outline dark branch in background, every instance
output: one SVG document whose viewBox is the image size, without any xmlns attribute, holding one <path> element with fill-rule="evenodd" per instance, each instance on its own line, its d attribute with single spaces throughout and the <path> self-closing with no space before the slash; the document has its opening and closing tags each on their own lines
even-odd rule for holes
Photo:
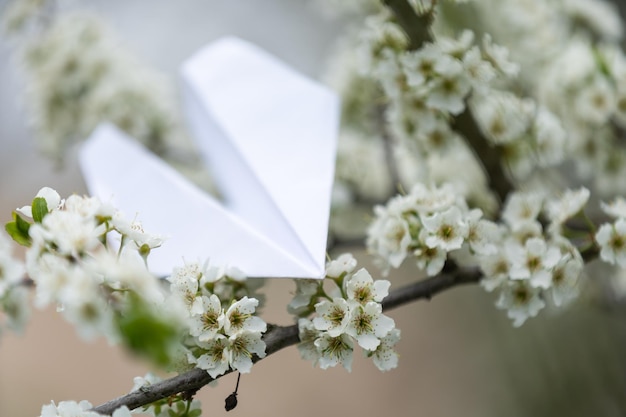
<svg viewBox="0 0 626 417">
<path fill-rule="evenodd" d="M 502 149 L 499 147 L 488 142 L 476 122 L 467 105 L 461 114 L 453 118 L 452 128 L 463 136 L 475 155 L 480 161 L 487 174 L 487 178 L 490 188 L 498 195 L 500 202 L 504 202 L 508 194 L 513 190 L 513 186 L 510 181 L 501 163 L 502 159 Z"/>
<path fill-rule="evenodd" d="M 467 105 L 464 111 L 453 119 L 452 128 L 466 139 L 468 144 L 485 169 L 490 188 L 497 194 L 501 202 L 505 201 L 507 195 L 514 188 L 502 166 L 502 149 L 492 144 L 486 139 L 470 111 Z M 419 16 L 407 0 L 383 0 L 383 2 L 393 13 L 396 21 L 408 36 L 410 43 L 409 50 L 419 49 L 424 43 L 434 41 L 429 30 L 433 19 L 433 12 Z"/>
<path fill-rule="evenodd" d="M 394 142 L 393 138 L 390 134 L 384 116 L 384 109 L 381 108 L 376 111 L 379 122 L 383 144 L 384 154 L 388 173 L 392 187 L 391 188 L 391 197 L 397 193 L 401 182 L 399 171 L 396 162 L 394 154 Z"/>
<path fill-rule="evenodd" d="M 432 13 L 428 13 L 423 15 L 418 15 L 415 9 L 405 0 L 383 0 L 383 2 L 393 13 L 397 24 L 402 28 L 409 38 L 410 43 L 409 50 L 418 50 L 425 42 L 429 42 L 433 40 L 430 32 L 430 28 L 434 17 Z"/>
<path fill-rule="evenodd" d="M 185 373 L 133 392 L 98 406 L 92 410 L 101 414 L 110 415 L 118 408 L 125 405 L 131 409 L 137 408 L 182 392 L 194 392 L 214 380 L 205 370 L 196 368 Z M 383 310 L 388 310 L 421 299 L 428 299 L 440 292 L 458 285 L 479 282 L 481 275 L 477 268 L 470 269 L 458 269 L 448 273 L 444 273 L 406 286 L 393 291 L 385 299 L 383 303 Z M 286 347 L 299 343 L 298 329 L 297 325 L 286 326 L 268 325 L 268 329 L 263 338 L 266 344 L 266 357 Z M 255 357 L 254 362 L 259 362 L 261 358 Z M 225 375 L 233 371 L 228 371 Z"/>
</svg>

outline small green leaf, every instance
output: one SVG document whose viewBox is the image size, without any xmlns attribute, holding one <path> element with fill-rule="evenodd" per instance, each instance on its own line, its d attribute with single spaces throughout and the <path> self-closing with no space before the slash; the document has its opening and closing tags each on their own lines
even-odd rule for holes
<svg viewBox="0 0 626 417">
<path fill-rule="evenodd" d="M 30 223 L 22 218 L 17 212 L 13 212 L 13 218 L 18 228 L 22 234 L 28 236 L 31 223 Z"/>
<path fill-rule="evenodd" d="M 38 223 L 41 223 L 43 219 L 48 213 L 48 209 L 46 200 L 42 197 L 36 197 L 32 203 L 32 212 L 33 220 Z"/>
<path fill-rule="evenodd" d="M 24 220 L 15 212 L 13 212 L 13 217 L 14 221 L 10 222 L 5 225 L 5 229 L 7 232 L 15 242 L 23 246 L 30 247 L 31 245 L 31 240 L 28 232 L 31 224 Z"/>
</svg>

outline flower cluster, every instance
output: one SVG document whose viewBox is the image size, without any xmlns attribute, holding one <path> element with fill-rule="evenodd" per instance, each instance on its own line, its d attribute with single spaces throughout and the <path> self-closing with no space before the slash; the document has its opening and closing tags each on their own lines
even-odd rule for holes
<svg viewBox="0 0 626 417">
<path fill-rule="evenodd" d="M 372 357 L 374 363 L 382 372 L 397 367 L 398 357 L 393 348 L 400 338 L 400 331 L 396 329 L 394 320 L 382 314 L 381 301 L 388 295 L 389 281 L 383 280 L 374 281 L 369 273 L 363 268 L 354 273 L 357 263 L 351 254 L 345 254 L 327 264 L 326 281 L 334 282 L 332 290 L 324 290 L 324 281 L 314 280 L 297 280 L 297 293 L 287 309 L 298 316 L 300 343 L 298 347 L 303 359 L 310 360 L 323 369 L 341 364 L 350 371 L 355 342 L 362 348 L 368 357 Z M 316 314 L 313 319 L 306 318 L 312 313 Z"/>
<path fill-rule="evenodd" d="M 79 402 L 73 401 L 62 401 L 57 404 L 53 403 L 42 406 L 40 417 L 101 417 L 102 415 L 93 411 L 89 411 L 94 407 L 91 403 L 85 400 Z M 122 406 L 114 411 L 111 417 L 131 417 L 131 413 L 127 406 Z"/>
<path fill-rule="evenodd" d="M 375 206 L 376 217 L 368 229 L 367 245 L 369 252 L 375 256 L 378 263 L 386 274 L 392 268 L 398 268 L 408 256 L 413 255 L 419 268 L 425 270 L 429 276 L 437 275 L 443 268 L 449 253 L 463 249 L 467 249 L 476 254 L 487 255 L 496 251 L 493 241 L 498 229 L 495 223 L 482 218 L 482 211 L 478 209 L 469 210 L 465 201 L 455 191 L 453 186 L 446 184 L 440 187 L 418 184 L 406 195 L 399 195 L 391 199 L 386 206 Z"/>
<path fill-rule="evenodd" d="M 441 271 L 449 255 L 459 264 L 466 266 L 479 266 L 484 274 L 482 285 L 488 291 L 499 290 L 497 306 L 506 310 L 517 327 L 529 317 L 535 316 L 546 304 L 549 297 L 557 307 L 577 296 L 579 277 L 584 266 L 581 254 L 573 244 L 563 236 L 566 221 L 579 214 L 589 198 L 589 191 L 584 188 L 566 192 L 559 198 L 550 199 L 537 192 L 517 192 L 510 195 L 502 211 L 503 223 L 496 223 L 483 218 L 480 210 L 467 208 L 466 204 L 450 186 L 428 188 L 418 184 L 408 195 L 394 197 L 385 207 L 375 207 L 376 217 L 368 232 L 368 249 L 376 256 L 384 270 L 388 272 L 391 267 L 397 268 L 411 254 L 420 269 L 424 269 L 430 277 Z"/>
<path fill-rule="evenodd" d="M 148 303 L 155 305 L 162 302 L 164 297 L 157 280 L 147 269 L 146 259 L 151 250 L 162 244 L 162 238 L 144 232 L 138 222 L 129 222 L 111 206 L 94 198 L 72 195 L 63 201 L 56 191 L 46 187 L 39 191 L 31 206 L 26 206 L 17 210 L 23 216 L 34 219 L 32 224 L 15 212 L 12 235 L 17 241 L 30 246 L 26 254 L 26 269 L 35 286 L 35 303 L 40 309 L 53 302 L 67 319 L 75 325 L 82 336 L 88 338 L 102 334 L 116 340 L 115 312 L 124 308 L 127 290 L 131 290 Z"/>
<path fill-rule="evenodd" d="M 484 274 L 481 284 L 488 291 L 499 290 L 499 297 L 496 303 L 498 308 L 507 310 L 507 314 L 514 322 L 514 326 L 520 326 L 530 317 L 534 316 L 550 302 L 557 306 L 561 306 L 578 296 L 580 277 L 585 264 L 580 252 L 572 242 L 566 238 L 568 220 L 581 217 L 583 207 L 588 203 L 589 191 L 584 187 L 577 190 L 568 190 L 557 198 L 549 198 L 537 192 L 516 192 L 511 194 L 504 206 L 502 216 L 504 223 L 499 225 L 499 232 L 493 242 L 497 251 L 490 255 L 477 257 L 477 261 Z"/>
<path fill-rule="evenodd" d="M 71 144 L 86 137 L 101 122 L 110 121 L 155 151 L 162 152 L 167 144 L 173 141 L 179 142 L 183 137 L 175 106 L 176 100 L 169 82 L 160 74 L 141 65 L 126 52 L 97 18 L 88 14 L 65 14 L 56 19 L 48 18 L 50 25 L 23 43 L 22 66 L 29 78 L 26 101 L 31 108 L 40 148 L 47 154 L 60 159 Z M 15 2 L 7 17 L 7 24 L 17 28 L 26 24 L 17 24 L 45 12 L 45 1 L 22 1 Z"/>
<path fill-rule="evenodd" d="M 225 373 L 229 368 L 244 373 L 250 372 L 252 365 L 252 356 L 265 357 L 265 344 L 261 338 L 267 327 L 266 323 L 260 318 L 254 315 L 259 303 L 258 298 L 248 298 L 258 287 L 262 280 L 246 280 L 244 274 L 236 268 L 222 268 L 196 263 L 187 263 L 184 267 L 175 269 L 169 278 L 171 294 L 168 305 L 179 306 L 184 311 L 189 337 L 186 343 L 189 350 L 187 357 L 189 362 L 206 371 L 214 378 Z"/>
</svg>

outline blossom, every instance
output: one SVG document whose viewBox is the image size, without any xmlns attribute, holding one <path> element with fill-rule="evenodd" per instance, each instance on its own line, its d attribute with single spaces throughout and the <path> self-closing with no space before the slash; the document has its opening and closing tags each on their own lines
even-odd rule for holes
<svg viewBox="0 0 626 417">
<path fill-rule="evenodd" d="M 584 267 L 584 263 L 580 257 L 574 257 L 569 255 L 563 257 L 555 267 L 552 272 L 552 281 L 550 287 L 550 292 L 555 305 L 562 306 L 576 297 L 579 291 L 579 282 L 581 273 Z"/>
<path fill-rule="evenodd" d="M 350 319 L 346 328 L 345 333 L 355 338 L 360 346 L 364 349 L 372 351 L 376 349 L 380 343 L 380 339 L 389 333 L 395 326 L 394 320 L 382 314 L 382 307 L 379 303 L 373 302 L 370 302 L 353 308 L 350 315 Z"/>
<path fill-rule="evenodd" d="M 490 140 L 497 144 L 509 144 L 517 140 L 528 131 L 531 125 L 531 118 L 534 112 L 534 106 L 527 100 L 523 100 L 511 93 L 498 91 L 489 91 L 488 95 L 476 96 L 472 101 L 474 112 L 482 129 Z"/>
<path fill-rule="evenodd" d="M 349 253 L 341 255 L 336 259 L 329 261 L 326 266 L 326 276 L 332 278 L 338 278 L 353 271 L 357 264 L 357 262 L 353 255 Z"/>
<path fill-rule="evenodd" d="M 62 211 L 53 211 L 44 217 L 41 224 L 37 223 L 33 224 L 29 230 L 29 233 L 33 241 L 33 246 L 40 246 L 46 248 L 50 248 L 62 255 L 77 256 L 92 250 L 101 245 L 100 237 L 105 233 L 105 225 L 98 225 L 94 218 L 86 218 L 74 212 Z"/>
<path fill-rule="evenodd" d="M 261 333 L 247 330 L 236 333 L 230 336 L 228 345 L 226 348 L 226 354 L 228 358 L 228 361 L 233 370 L 237 370 L 242 373 L 249 373 L 252 366 L 252 354 L 256 354 L 259 358 L 263 358 L 266 354 L 265 352 L 266 344 L 261 338 Z"/>
<path fill-rule="evenodd" d="M 626 218 L 626 199 L 622 197 L 617 197 L 609 203 L 601 202 L 600 205 L 601 208 L 606 214 L 615 218 Z"/>
<path fill-rule="evenodd" d="M 408 248 L 412 241 L 411 233 L 408 222 L 402 217 L 393 215 L 389 215 L 381 208 L 377 208 L 375 211 L 378 217 L 368 229 L 368 234 L 367 245 L 369 250 L 377 255 L 391 266 L 395 268 L 399 267 L 406 257 L 408 253 Z"/>
<path fill-rule="evenodd" d="M 535 140 L 534 147 L 539 166 L 549 166 L 557 164 L 563 161 L 565 154 L 565 150 L 568 133 L 564 128 L 558 117 L 553 113 L 543 106 L 539 106 L 533 124 L 533 131 Z"/>
<path fill-rule="evenodd" d="M 299 338 L 300 342 L 298 345 L 298 350 L 302 358 L 302 359 L 312 361 L 315 367 L 320 357 L 320 353 L 314 341 L 320 336 L 322 332 L 316 329 L 312 321 L 305 318 L 301 318 L 298 320 Z"/>
<path fill-rule="evenodd" d="M 462 245 L 464 240 L 467 236 L 469 230 L 467 224 L 464 220 L 461 211 L 458 207 L 454 206 L 443 212 L 435 213 L 429 216 L 422 218 L 422 223 L 426 232 L 424 240 L 425 244 L 430 248 L 438 247 L 443 250 L 448 251 L 459 249 Z"/>
<path fill-rule="evenodd" d="M 265 332 L 267 327 L 265 322 L 259 317 L 253 315 L 259 303 L 257 299 L 245 297 L 233 303 L 228 309 L 225 314 L 224 326 L 224 330 L 227 335 L 233 336 L 240 332 Z"/>
<path fill-rule="evenodd" d="M 48 210 L 49 213 L 54 210 L 58 210 L 62 205 L 63 201 L 57 191 L 49 187 L 42 187 L 38 192 L 35 197 L 36 198 L 40 197 L 45 199 Z M 17 209 L 18 212 L 30 218 L 33 218 L 32 211 L 32 207 L 29 205 Z"/>
<path fill-rule="evenodd" d="M 561 258 L 561 252 L 558 248 L 547 244 L 543 239 L 534 237 L 526 240 L 524 247 L 516 244 L 511 244 L 507 247 L 506 251 L 512 262 L 509 274 L 512 280 L 527 280 L 534 287 L 546 289 L 550 287 L 552 274 L 552 268 L 558 263 Z"/>
<path fill-rule="evenodd" d="M 436 64 L 437 77 L 433 80 L 426 102 L 429 107 L 438 110 L 456 115 L 462 112 L 465 107 L 465 97 L 471 89 L 471 83 L 460 62 L 448 56 L 444 56 L 443 59 L 439 60 Z"/>
<path fill-rule="evenodd" d="M 382 371 L 387 371 L 396 368 L 398 364 L 398 353 L 393 349 L 400 339 L 400 329 L 392 329 L 387 335 L 380 339 L 380 343 L 374 352 L 367 354 L 372 356 L 375 366 Z"/>
<path fill-rule="evenodd" d="M 541 194 L 533 192 L 516 192 L 509 195 L 506 202 L 503 210 L 502 217 L 513 230 L 515 230 L 530 222 L 535 221 L 540 213 L 543 206 L 544 198 Z"/>
<path fill-rule="evenodd" d="M 605 123 L 614 112 L 616 104 L 616 99 L 614 89 L 609 80 L 602 76 L 597 76 L 576 96 L 575 107 L 578 117 L 593 124 L 599 125 Z"/>
<path fill-rule="evenodd" d="M 508 56 L 509 52 L 506 47 L 494 44 L 490 34 L 486 33 L 483 38 L 483 49 L 485 56 L 493 66 L 506 75 L 510 77 L 514 77 L 518 75 L 520 68 L 518 64 L 510 61 Z"/>
<path fill-rule="evenodd" d="M 193 269 L 187 267 L 183 268 L 176 267 L 171 276 L 166 279 L 170 282 L 170 291 L 173 297 L 174 297 L 186 307 L 187 315 L 201 314 L 204 310 L 202 298 L 198 296 L 199 287 L 198 274 L 193 272 Z"/>
<path fill-rule="evenodd" d="M 566 190 L 560 198 L 546 201 L 545 205 L 545 209 L 551 222 L 558 224 L 561 224 L 582 210 L 589 198 L 590 194 L 589 189 L 582 187 L 577 190 Z"/>
<path fill-rule="evenodd" d="M 484 275 L 480 282 L 483 287 L 486 291 L 490 292 L 507 282 L 509 277 L 511 264 L 508 254 L 504 250 L 500 250 L 494 254 L 479 257 L 479 264 Z"/>
<path fill-rule="evenodd" d="M 225 373 L 229 367 L 229 360 L 227 348 L 230 340 L 223 335 L 217 334 L 214 338 L 209 340 L 206 342 L 197 342 L 198 346 L 203 349 L 204 353 L 197 358 L 189 353 L 188 357 L 190 362 L 196 364 L 198 368 L 206 370 L 212 378 L 214 378 Z"/>
<path fill-rule="evenodd" d="M 424 84 L 436 74 L 436 69 L 439 65 L 439 61 L 451 58 L 443 53 L 437 44 L 428 43 L 417 51 L 403 54 L 400 58 L 404 68 L 408 84 L 414 87 L 418 87 Z"/>
<path fill-rule="evenodd" d="M 612 264 L 617 264 L 622 268 L 626 267 L 626 219 L 620 218 L 613 224 L 603 224 L 599 229 L 595 236 L 595 239 L 601 249 L 600 254 L 601 259 Z"/>
<path fill-rule="evenodd" d="M 346 300 L 342 298 L 337 297 L 332 300 L 334 301 L 323 300 L 315 305 L 316 312 L 318 316 L 313 319 L 313 323 L 316 329 L 326 331 L 330 336 L 335 337 L 345 332 L 345 330 L 349 322 L 351 309 L 350 306 Z"/>
<path fill-rule="evenodd" d="M 100 414 L 93 411 L 88 411 L 94 406 L 87 401 L 84 400 L 79 402 L 73 401 L 62 401 L 57 405 L 53 402 L 42 407 L 40 417 L 100 417 Z"/>
<path fill-rule="evenodd" d="M 346 370 L 351 371 L 351 368 L 353 356 L 353 343 L 350 337 L 346 334 L 341 334 L 335 337 L 332 336 L 328 333 L 324 333 L 314 341 L 314 344 L 318 350 L 320 356 L 318 361 L 320 368 L 325 369 L 341 364 Z"/>
<path fill-rule="evenodd" d="M 445 264 L 447 257 L 447 252 L 439 247 L 430 248 L 425 246 L 415 249 L 414 254 L 418 268 L 426 271 L 428 276 L 433 276 L 441 272 Z"/>
<path fill-rule="evenodd" d="M 501 239 L 501 231 L 497 224 L 488 220 L 482 219 L 483 212 L 479 209 L 473 209 L 468 212 L 465 217 L 465 221 L 467 222 L 468 230 L 466 240 L 469 244 L 472 251 L 480 255 L 486 255 L 495 254 L 497 251 L 497 244 Z"/>
<path fill-rule="evenodd" d="M 539 311 L 545 307 L 545 303 L 541 297 L 541 290 L 530 285 L 528 281 L 523 280 L 517 281 L 510 281 L 504 285 L 496 304 L 498 308 L 507 310 L 507 314 L 509 318 L 513 319 L 513 325 L 517 327 L 521 326 L 529 317 L 533 317 L 537 315 Z"/>
<path fill-rule="evenodd" d="M 190 324 L 190 334 L 198 338 L 198 340 L 205 342 L 215 337 L 222 328 L 225 321 L 225 316 L 219 299 L 216 295 L 212 295 L 209 297 L 204 296 L 196 297 L 200 300 L 201 312 L 193 314 L 189 322 Z"/>
<path fill-rule="evenodd" d="M 388 294 L 390 282 L 386 280 L 378 280 L 374 281 L 369 273 L 366 269 L 362 268 L 354 274 L 352 276 L 346 283 L 346 291 L 348 300 L 353 300 L 362 305 L 364 305 L 371 301 L 381 302 Z"/>
<path fill-rule="evenodd" d="M 321 281 L 316 279 L 295 279 L 296 287 L 296 293 L 290 302 L 287 307 L 288 313 L 296 315 L 305 314 L 308 310 L 312 301 L 312 297 L 317 294 L 321 284 Z"/>
</svg>

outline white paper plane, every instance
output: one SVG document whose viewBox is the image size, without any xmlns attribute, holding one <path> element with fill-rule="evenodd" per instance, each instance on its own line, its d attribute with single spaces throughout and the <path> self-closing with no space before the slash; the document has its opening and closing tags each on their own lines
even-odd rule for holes
<svg viewBox="0 0 626 417">
<path fill-rule="evenodd" d="M 158 158 L 111 125 L 101 125 L 82 147 L 79 159 L 90 193 L 114 204 L 130 216 L 137 214 L 146 230 L 169 236 L 168 240 L 149 257 L 149 266 L 153 272 L 162 275 L 171 273 L 172 268 L 183 264 L 183 259 L 190 261 L 209 259 L 212 264 L 237 266 L 251 277 L 323 278 L 339 116 L 339 101 L 337 95 L 327 88 L 303 76 L 255 46 L 235 38 L 224 38 L 205 47 L 183 64 L 182 73 L 186 110 L 191 127 L 203 156 L 211 169 L 226 201 L 222 203 L 198 188 Z"/>
</svg>

